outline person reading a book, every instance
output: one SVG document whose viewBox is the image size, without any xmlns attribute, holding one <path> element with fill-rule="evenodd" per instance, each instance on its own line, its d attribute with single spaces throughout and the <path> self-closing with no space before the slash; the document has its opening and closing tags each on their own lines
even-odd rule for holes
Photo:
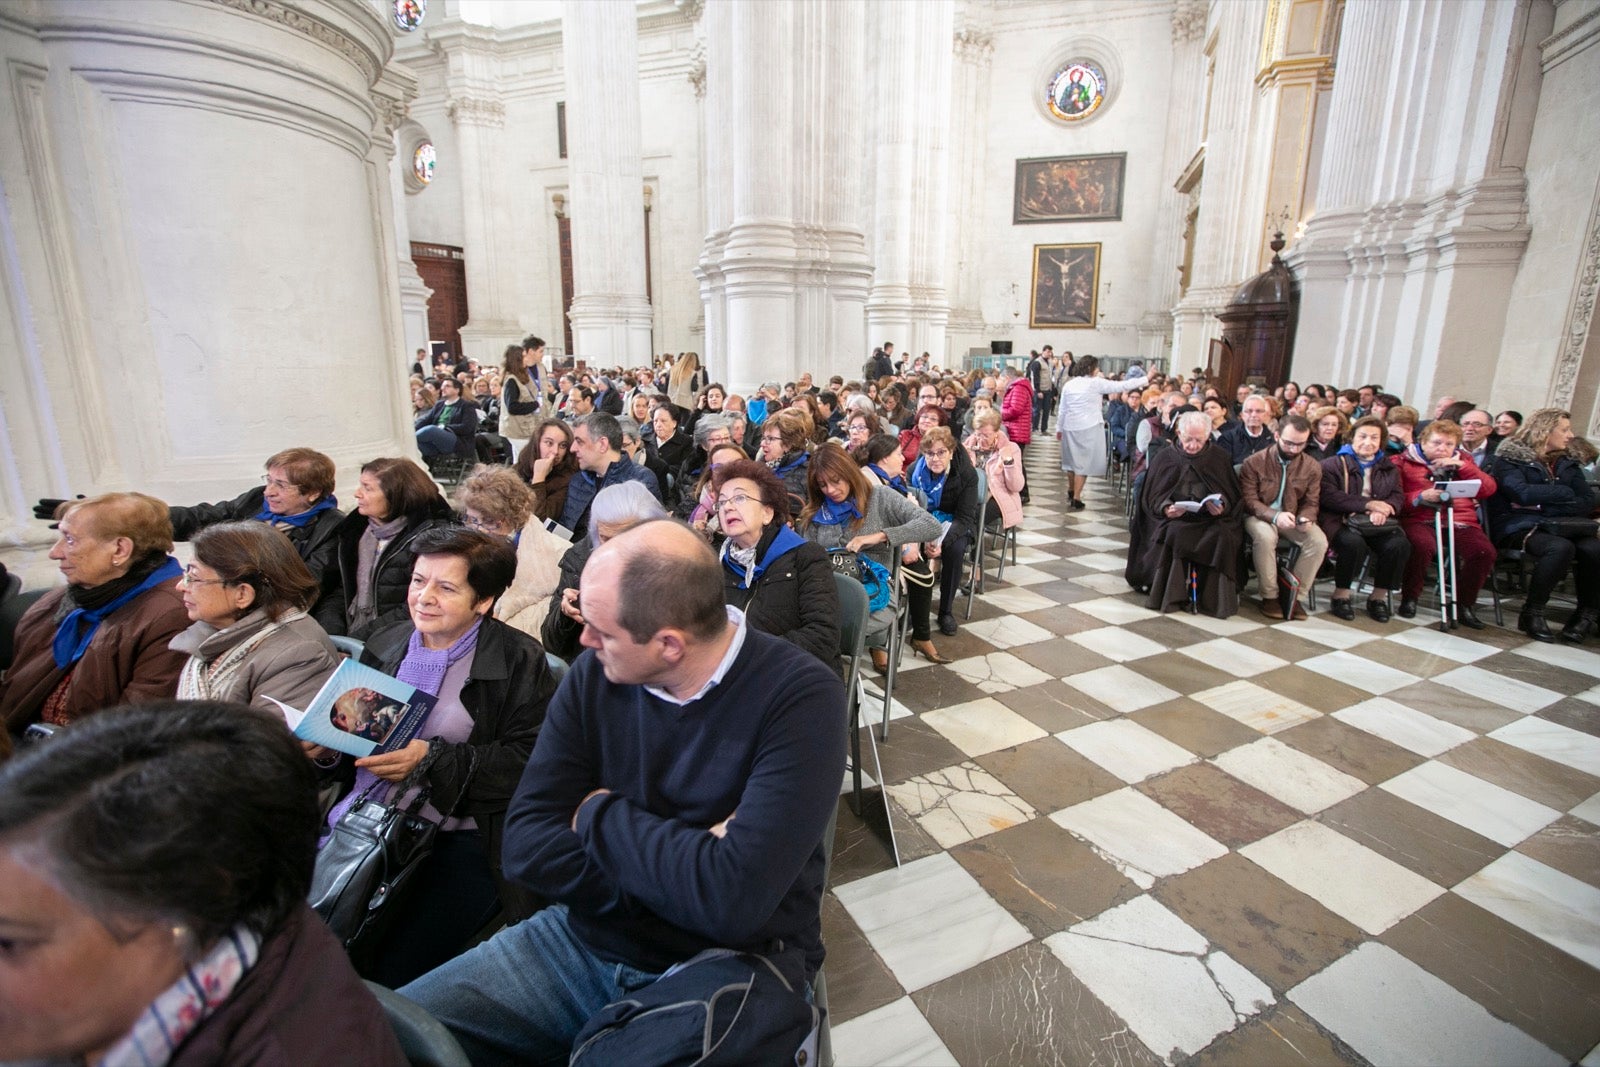
<svg viewBox="0 0 1600 1067">
<path fill-rule="evenodd" d="M 1388 593 L 1398 586 L 1412 547 L 1400 528 L 1398 516 L 1404 502 L 1398 469 L 1383 449 L 1388 430 L 1381 419 L 1369 416 L 1359 419 L 1351 429 L 1348 443 L 1322 463 L 1319 521 L 1334 553 L 1335 585 L 1329 610 L 1339 619 L 1354 620 L 1351 587 L 1364 564 L 1371 560 L 1373 589 L 1366 603 L 1367 616 L 1381 624 L 1390 621 Z"/>
<path fill-rule="evenodd" d="M 357 977 L 339 943 L 306 904 L 314 861 L 318 811 L 312 769 L 278 715 L 217 701 L 166 702 L 104 710 L 0 766 L 0 1037 L 0 1062 L 158 1064 L 179 1067 L 267 1063 L 402 1066 L 407 1063 L 381 1006 Z"/>
<path fill-rule="evenodd" d="M 536 902 L 501 880 L 501 832 L 507 803 L 544 721 L 546 706 L 556 686 L 542 647 L 532 638 L 492 617 L 490 608 L 511 582 L 517 562 L 508 540 L 464 527 L 444 526 L 419 534 L 407 603 L 410 620 L 376 632 L 368 641 L 361 661 L 438 698 L 414 739 L 399 749 L 356 759 L 357 777 L 348 801 L 378 783 L 369 800 L 388 790 L 408 800 L 412 789 L 427 788 L 430 798 L 422 814 L 442 824 L 433 852 L 412 878 L 391 930 L 369 959 L 356 961 L 365 976 L 393 989 L 460 953 L 477 933 L 503 911 L 513 920 L 530 913 Z M 332 826 L 348 805 L 342 801 L 329 817 Z"/>
<path fill-rule="evenodd" d="M 205 527 L 194 537 L 194 560 L 185 570 L 179 586 L 191 626 L 170 641 L 170 649 L 188 655 L 176 688 L 178 699 L 236 701 L 281 714 L 273 698 L 296 707 L 306 707 L 342 660 L 321 626 L 306 613 L 318 594 L 318 585 L 286 536 L 269 526 L 255 522 L 234 522 Z"/>
<path fill-rule="evenodd" d="M 1403 528 L 1413 547 L 1403 575 L 1402 600 L 1398 612 L 1403 618 L 1414 618 L 1429 566 L 1436 555 L 1434 517 L 1443 506 L 1453 509 L 1458 563 L 1456 569 L 1456 620 L 1473 630 L 1486 628 L 1474 613 L 1476 599 L 1491 572 L 1497 553 L 1478 521 L 1477 501 L 1492 497 L 1497 488 L 1496 481 L 1479 468 L 1460 447 L 1462 431 L 1458 423 L 1442 418 L 1430 421 L 1420 433 L 1420 439 L 1404 450 L 1398 459 L 1405 501 L 1400 517 Z M 1447 481 L 1479 481 L 1477 496 L 1451 495 L 1436 487 Z"/>
<path fill-rule="evenodd" d="M 1322 474 L 1319 463 L 1305 452 L 1312 431 L 1308 420 L 1296 414 L 1282 418 L 1275 436 L 1276 447 L 1256 452 L 1244 459 L 1239 474 L 1245 510 L 1243 525 L 1251 543 L 1252 558 L 1259 584 L 1261 612 L 1270 619 L 1285 619 L 1285 607 L 1281 604 L 1276 550 L 1281 540 L 1297 544 L 1302 549 L 1292 571 L 1298 585 L 1287 609 L 1293 620 L 1307 617 L 1305 602 L 1316 574 L 1327 554 L 1328 540 L 1318 522 Z"/>
</svg>

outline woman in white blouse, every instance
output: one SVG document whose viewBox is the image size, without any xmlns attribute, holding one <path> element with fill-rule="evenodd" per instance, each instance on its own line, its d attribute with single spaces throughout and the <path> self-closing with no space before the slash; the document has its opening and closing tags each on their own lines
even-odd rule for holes
<svg viewBox="0 0 1600 1067">
<path fill-rule="evenodd" d="M 1105 395 L 1143 387 L 1148 380 L 1145 376 L 1119 381 L 1102 378 L 1097 357 L 1086 355 L 1073 364 L 1061 388 L 1056 437 L 1061 444 L 1061 469 L 1070 476 L 1069 505 L 1074 511 L 1084 509 L 1083 490 L 1088 476 L 1104 476 L 1107 470 L 1107 453 L 1101 401 Z"/>
</svg>

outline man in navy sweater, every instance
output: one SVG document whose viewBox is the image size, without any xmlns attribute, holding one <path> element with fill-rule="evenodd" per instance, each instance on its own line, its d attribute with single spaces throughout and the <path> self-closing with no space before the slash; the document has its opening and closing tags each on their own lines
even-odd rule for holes
<svg viewBox="0 0 1600 1067">
<path fill-rule="evenodd" d="M 566 1063 L 573 1039 L 591 1016 L 706 948 L 720 947 L 764 954 L 793 981 L 810 981 L 822 962 L 820 915 L 825 859 L 821 841 L 836 804 L 845 757 L 846 699 L 839 678 L 813 655 L 747 626 L 739 610 L 724 605 L 719 563 L 702 539 L 680 523 L 662 520 L 643 524 L 607 542 L 591 556 L 580 585 L 585 647 L 556 694 L 506 818 L 502 851 L 505 876 L 556 902 L 402 989 L 453 1030 L 474 1064 Z"/>
</svg>

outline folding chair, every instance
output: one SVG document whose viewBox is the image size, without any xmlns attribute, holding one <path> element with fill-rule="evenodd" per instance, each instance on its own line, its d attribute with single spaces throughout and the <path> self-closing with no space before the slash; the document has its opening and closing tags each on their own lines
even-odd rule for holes
<svg viewBox="0 0 1600 1067">
<path fill-rule="evenodd" d="M 865 588 L 857 581 L 842 574 L 834 574 L 835 583 L 840 605 L 841 654 L 847 661 L 846 681 L 851 752 L 852 781 L 851 808 L 853 813 L 864 818 L 862 777 L 861 728 L 860 722 L 864 691 L 862 664 L 865 653 L 865 634 L 869 612 Z M 882 791 L 883 781 L 880 758 L 872 729 L 865 730 L 874 763 L 873 779 Z M 884 824 L 888 829 L 890 849 L 897 866 L 901 863 L 885 797 Z"/>
<path fill-rule="evenodd" d="M 981 590 L 986 536 L 987 530 L 979 531 L 968 546 L 965 564 L 969 567 L 966 588 L 965 618 L 970 620 L 975 597 Z M 988 479 L 985 471 L 979 467 L 977 471 L 978 481 L 977 489 L 978 501 L 978 512 L 982 526 L 989 499 Z"/>
<path fill-rule="evenodd" d="M 886 741 L 894 688 L 900 656 L 903 650 L 909 619 L 909 607 L 902 583 L 902 563 L 899 550 L 894 549 L 890 585 L 892 602 L 895 607 L 894 619 L 890 627 L 886 650 L 888 667 L 883 688 L 883 708 L 879 738 Z"/>
<path fill-rule="evenodd" d="M 330 635 L 329 639 L 336 649 L 353 660 L 359 662 L 365 646 L 363 641 L 345 636 L 339 635 Z"/>
</svg>

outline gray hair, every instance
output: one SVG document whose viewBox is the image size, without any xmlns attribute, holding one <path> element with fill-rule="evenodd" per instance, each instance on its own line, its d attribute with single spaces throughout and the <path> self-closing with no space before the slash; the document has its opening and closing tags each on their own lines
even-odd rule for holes
<svg viewBox="0 0 1600 1067">
<path fill-rule="evenodd" d="M 1190 411 L 1179 415 L 1174 424 L 1175 431 L 1180 434 L 1185 430 L 1191 428 L 1203 429 L 1209 437 L 1213 427 L 1211 418 L 1203 412 L 1195 411 Z"/>
<path fill-rule="evenodd" d="M 704 449 L 709 436 L 716 430 L 725 430 L 732 434 L 731 418 L 724 415 L 704 415 L 695 423 L 694 434 L 694 441 L 697 447 Z"/>
<path fill-rule="evenodd" d="M 877 414 L 877 406 L 863 391 L 852 395 L 845 404 L 846 416 L 855 412 L 866 414 Z"/>
<path fill-rule="evenodd" d="M 641 438 L 641 429 L 638 423 L 630 419 L 623 419 L 619 421 L 621 432 L 625 441 L 639 441 Z"/>
<path fill-rule="evenodd" d="M 628 528 L 646 521 L 670 517 L 662 505 L 642 482 L 626 481 L 601 489 L 591 502 L 588 535 L 592 549 L 600 545 L 599 526 Z"/>
<path fill-rule="evenodd" d="M 621 452 L 623 440 L 621 427 L 618 419 L 606 412 L 596 411 L 580 417 L 572 422 L 572 428 L 584 427 L 588 429 L 591 439 L 596 440 L 603 438 L 607 441 L 611 450 Z"/>
</svg>

